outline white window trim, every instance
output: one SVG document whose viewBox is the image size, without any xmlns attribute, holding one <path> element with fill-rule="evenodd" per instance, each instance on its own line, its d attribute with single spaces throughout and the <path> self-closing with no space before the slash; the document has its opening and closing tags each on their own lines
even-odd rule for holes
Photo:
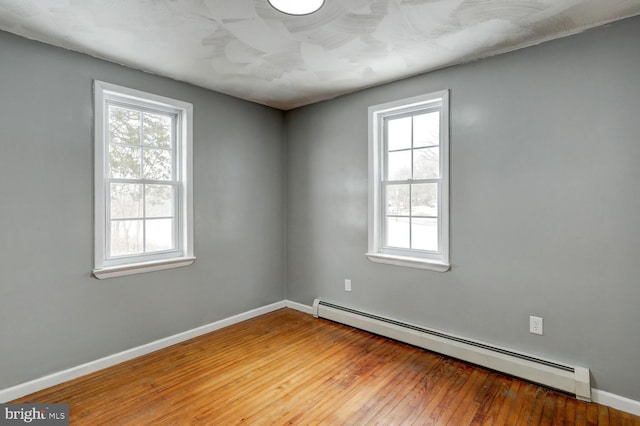
<svg viewBox="0 0 640 426">
<path fill-rule="evenodd" d="M 366 255 L 372 262 L 443 272 L 449 270 L 451 266 L 449 259 L 449 90 L 444 90 L 428 94 L 369 107 L 368 112 L 369 140 L 369 207 L 368 230 L 368 251 Z M 439 218 L 441 254 L 431 256 L 391 253 L 384 253 L 382 247 L 382 223 L 384 216 L 381 197 L 382 177 L 382 159 L 384 142 L 382 125 L 384 117 L 403 111 L 409 111 L 426 107 L 436 102 L 441 103 L 441 136 L 440 145 L 442 161 L 440 166 L 442 178 L 439 196 L 440 207 Z"/>
<path fill-rule="evenodd" d="M 101 81 L 94 80 L 94 196 L 95 219 L 94 230 L 95 246 L 93 275 L 99 279 L 109 278 L 162 270 L 191 265 L 195 260 L 193 230 L 193 158 L 192 154 L 193 140 L 193 105 L 189 103 L 125 87 Z M 105 262 L 106 254 L 106 226 L 105 151 L 106 147 L 105 104 L 106 99 L 113 96 L 145 103 L 161 109 L 170 109 L 177 112 L 178 120 L 181 124 L 177 130 L 180 134 L 179 156 L 180 190 L 179 212 L 181 228 L 180 232 L 182 253 L 178 256 L 118 264 L 116 265 Z"/>
</svg>

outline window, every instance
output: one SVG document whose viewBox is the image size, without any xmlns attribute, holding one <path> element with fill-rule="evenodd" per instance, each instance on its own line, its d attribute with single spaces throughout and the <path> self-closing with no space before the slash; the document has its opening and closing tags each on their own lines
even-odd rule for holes
<svg viewBox="0 0 640 426">
<path fill-rule="evenodd" d="M 95 268 L 93 272 L 97 278 L 107 278 L 189 265 L 195 260 L 193 251 L 192 202 L 192 105 L 187 103 L 95 80 L 94 89 L 95 113 Z"/>
<path fill-rule="evenodd" d="M 371 261 L 444 272 L 449 269 L 448 188 L 448 139 L 449 128 L 448 105 L 448 90 L 436 93 L 369 107 L 369 174 L 370 184 L 369 207 L 369 250 L 367 255 Z"/>
</svg>

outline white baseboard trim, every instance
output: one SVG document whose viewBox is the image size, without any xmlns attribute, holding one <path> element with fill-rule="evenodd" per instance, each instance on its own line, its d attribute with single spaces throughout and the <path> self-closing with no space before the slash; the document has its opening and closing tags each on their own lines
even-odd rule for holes
<svg viewBox="0 0 640 426">
<path fill-rule="evenodd" d="M 284 301 L 286 307 L 289 308 L 305 313 L 309 314 L 313 314 L 313 307 L 311 306 L 288 300 Z"/>
<path fill-rule="evenodd" d="M 309 314 L 313 314 L 313 307 L 289 300 L 284 300 L 275 303 L 251 310 L 243 313 L 161 339 L 77 366 L 36 379 L 8 388 L 0 390 L 0 403 L 5 403 L 24 396 L 100 370 L 176 344 L 220 329 L 285 307 Z M 640 415 L 640 402 L 608 392 L 593 388 L 591 393 L 592 401 L 610 407 L 636 415 Z"/>
<path fill-rule="evenodd" d="M 281 301 L 258 308 L 189 330 L 105 357 L 74 367 L 4 389 L 0 390 L 0 403 L 5 403 L 24 396 L 106 368 L 176 344 L 220 329 L 288 306 L 286 301 Z"/>
<path fill-rule="evenodd" d="M 591 393 L 592 397 L 592 401 L 613 408 L 632 414 L 640 416 L 640 401 L 633 400 L 628 398 L 593 388 Z"/>
</svg>

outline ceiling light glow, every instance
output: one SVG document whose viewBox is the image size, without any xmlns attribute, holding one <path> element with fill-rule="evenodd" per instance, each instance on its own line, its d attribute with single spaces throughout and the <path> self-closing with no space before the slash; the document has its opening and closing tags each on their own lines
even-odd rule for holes
<svg viewBox="0 0 640 426">
<path fill-rule="evenodd" d="M 283 13 L 291 15 L 307 15 L 317 11 L 324 5 L 324 0 L 268 0 L 270 5 L 277 10 Z"/>
</svg>

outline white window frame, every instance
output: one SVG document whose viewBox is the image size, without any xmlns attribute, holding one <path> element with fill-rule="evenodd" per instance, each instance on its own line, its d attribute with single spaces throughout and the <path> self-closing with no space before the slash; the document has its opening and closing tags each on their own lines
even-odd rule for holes
<svg viewBox="0 0 640 426">
<path fill-rule="evenodd" d="M 369 190 L 368 251 L 365 255 L 373 262 L 444 272 L 450 269 L 449 252 L 449 90 L 445 90 L 368 107 L 369 141 Z M 384 158 L 386 154 L 384 123 L 385 119 L 392 116 L 412 114 L 430 108 L 438 108 L 440 112 L 440 172 L 438 198 L 438 221 L 439 251 L 433 252 L 409 249 L 397 249 L 383 246 L 383 236 L 386 213 L 383 203 Z"/>
<path fill-rule="evenodd" d="M 190 265 L 195 261 L 193 230 L 193 177 L 192 168 L 193 164 L 192 153 L 193 105 L 189 103 L 133 89 L 101 81 L 94 80 L 94 126 L 95 157 L 94 161 L 95 175 L 94 203 L 95 213 L 95 262 L 93 274 L 96 278 L 101 279 L 162 270 Z M 112 258 L 107 258 L 108 228 L 107 224 L 109 203 L 107 187 L 108 181 L 108 168 L 106 163 L 108 158 L 108 120 L 107 116 L 109 103 L 117 104 L 175 115 L 175 155 L 174 162 L 175 170 L 177 212 L 176 213 L 176 249 L 170 251 Z"/>
</svg>

